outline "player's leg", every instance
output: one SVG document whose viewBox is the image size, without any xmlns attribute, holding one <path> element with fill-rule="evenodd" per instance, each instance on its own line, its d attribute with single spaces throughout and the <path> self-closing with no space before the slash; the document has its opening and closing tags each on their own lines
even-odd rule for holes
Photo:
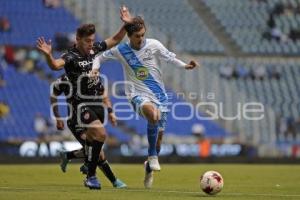
<svg viewBox="0 0 300 200">
<path fill-rule="evenodd" d="M 160 112 L 158 108 L 154 104 L 150 102 L 147 102 L 142 105 L 141 111 L 143 115 L 147 120 L 148 121 L 147 128 L 147 136 L 149 145 L 148 152 L 148 159 L 150 168 L 154 171 L 158 171 L 160 170 L 160 166 L 158 160 L 156 148 L 156 146 L 158 135 L 158 128 L 159 130 L 158 122 L 160 118 Z"/>
<path fill-rule="evenodd" d="M 124 182 L 117 178 L 113 172 L 104 154 L 103 149 L 100 153 L 100 158 L 98 162 L 98 166 L 99 168 L 111 183 L 112 183 L 113 187 L 118 188 L 126 188 L 127 186 Z M 86 160 L 85 163 L 80 167 L 80 171 L 84 174 L 87 174 L 88 172 L 88 165 Z"/>
<path fill-rule="evenodd" d="M 113 187 L 118 188 L 126 188 L 127 186 L 126 184 L 115 176 L 109 164 L 109 163 L 106 158 L 103 149 L 100 154 L 100 158 L 98 164 L 98 166 L 103 173 L 109 180 L 112 183 Z"/>
<path fill-rule="evenodd" d="M 158 156 L 159 154 L 161 149 L 161 145 L 163 137 L 163 135 L 166 125 L 167 116 L 167 112 L 161 112 L 161 117 L 158 123 L 159 129 L 158 136 L 156 144 L 156 150 Z M 145 171 L 144 184 L 145 188 L 150 188 L 152 187 L 154 176 L 153 178 L 153 173 L 152 169 L 151 169 L 148 161 L 145 161 L 144 165 L 145 167 Z"/>
<path fill-rule="evenodd" d="M 145 188 L 151 188 L 151 187 L 153 183 L 153 172 L 148 162 L 151 155 L 151 158 L 155 157 L 159 167 L 156 150 L 157 134 L 158 129 L 157 122 L 159 118 L 159 114 L 156 109 L 156 105 L 155 105 L 148 99 L 144 97 L 139 96 L 135 96 L 131 101 L 132 104 L 135 111 L 145 118 L 146 118 L 148 122 L 147 129 L 147 134 L 149 146 L 148 151 L 148 156 L 149 154 L 148 160 L 144 162 L 145 173 L 144 184 Z"/>
<path fill-rule="evenodd" d="M 156 147 L 157 157 L 159 154 L 161 149 L 161 145 L 163 137 L 164 130 L 159 130 L 158 133 L 156 145 Z M 145 164 L 147 172 L 150 173 L 152 171 L 150 167 L 148 162 L 146 160 Z"/>
<path fill-rule="evenodd" d="M 100 189 L 101 187 L 100 183 L 97 178 L 96 175 L 96 170 L 98 163 L 99 159 L 99 155 L 100 153 L 106 137 L 106 132 L 102 123 L 98 118 L 94 111 L 88 107 L 83 107 L 81 110 L 81 120 L 84 124 L 88 125 L 86 132 L 86 152 L 88 164 L 88 171 L 87 178 L 85 182 L 85 186 L 89 187 L 91 189 Z"/>
<path fill-rule="evenodd" d="M 60 167 L 63 173 L 64 171 L 64 174 L 67 170 L 67 166 L 69 162 L 73 159 L 85 158 L 84 148 L 80 148 L 82 149 L 79 149 L 71 151 L 61 151 L 59 152 L 61 160 Z"/>
<path fill-rule="evenodd" d="M 85 158 L 85 152 L 84 148 L 80 148 L 82 149 L 79 149 L 71 151 L 65 151 L 63 150 L 59 152 L 61 160 L 60 167 L 63 172 L 66 172 L 68 163 L 73 159 Z M 68 120 L 68 126 L 74 136 L 80 144 L 84 147 L 85 145 L 85 141 L 86 137 L 85 134 L 83 134 L 84 129 L 76 127 L 76 123 L 75 122 L 70 120 L 69 122 Z"/>
<path fill-rule="evenodd" d="M 164 133 L 166 127 L 168 111 L 167 112 L 166 108 L 160 108 L 161 114 L 160 118 L 158 122 L 158 125 L 159 129 L 157 141 L 156 146 L 156 150 L 158 155 L 159 155 L 161 148 L 162 141 Z"/>
<path fill-rule="evenodd" d="M 115 188 L 124 188 L 128 186 L 116 177 L 113 172 L 105 156 L 103 149 L 102 149 L 99 156 L 98 166 L 103 173 L 108 178 Z M 104 123 L 105 113 L 104 108 L 101 104 L 101 106 L 94 106 L 92 107 L 98 118 L 104 125 L 105 121 Z"/>
<path fill-rule="evenodd" d="M 161 148 L 162 141 L 164 132 L 164 130 L 160 130 L 159 129 L 158 134 L 156 145 L 156 149 L 157 155 L 159 155 Z"/>
</svg>

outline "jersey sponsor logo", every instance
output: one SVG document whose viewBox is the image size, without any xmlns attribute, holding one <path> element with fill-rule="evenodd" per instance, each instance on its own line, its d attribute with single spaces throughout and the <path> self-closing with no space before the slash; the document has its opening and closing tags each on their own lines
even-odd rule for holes
<svg viewBox="0 0 300 200">
<path fill-rule="evenodd" d="M 90 61 L 80 61 L 82 62 L 78 62 L 79 66 L 83 68 L 85 68 L 87 66 L 92 64 L 94 62 Z"/>
<path fill-rule="evenodd" d="M 136 69 L 135 74 L 136 72 L 136 77 L 138 80 L 142 80 L 142 81 L 148 78 L 149 74 L 149 72 L 147 68 L 145 67 L 140 67 Z"/>
</svg>

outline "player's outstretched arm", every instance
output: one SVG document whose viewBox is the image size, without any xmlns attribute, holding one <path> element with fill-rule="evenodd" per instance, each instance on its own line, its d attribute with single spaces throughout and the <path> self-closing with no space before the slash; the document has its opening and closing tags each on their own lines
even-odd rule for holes
<svg viewBox="0 0 300 200">
<path fill-rule="evenodd" d="M 52 46 L 51 41 L 50 39 L 47 43 L 44 38 L 45 37 L 40 37 L 37 39 L 37 43 L 36 45 L 37 49 L 43 53 L 46 59 L 47 63 L 52 70 L 58 70 L 62 69 L 65 64 L 65 62 L 64 60 L 60 58 L 61 59 L 54 59 L 52 55 Z"/>
<path fill-rule="evenodd" d="M 199 65 L 196 61 L 192 60 L 187 64 L 185 65 L 185 69 L 189 70 L 193 69 L 197 66 L 199 66 Z"/>
<path fill-rule="evenodd" d="M 58 130 L 63 130 L 64 128 L 64 123 L 60 118 L 59 120 L 60 116 L 58 108 L 57 101 L 57 100 L 56 96 L 52 95 L 51 94 L 50 100 L 51 108 L 55 118 L 56 118 L 56 126 Z"/>
<path fill-rule="evenodd" d="M 121 42 L 123 38 L 124 38 L 126 34 L 126 29 L 125 31 L 124 25 L 123 25 L 118 32 L 114 35 L 106 39 L 105 41 L 107 45 L 107 49 L 109 49 Z M 125 24 L 128 23 L 132 22 L 133 17 L 131 15 L 128 8 L 126 6 L 122 6 L 120 9 L 120 17 L 121 19 Z"/>
<path fill-rule="evenodd" d="M 162 44 L 157 39 L 155 42 L 157 50 L 157 52 L 160 58 L 166 62 L 178 67 L 184 68 L 188 70 L 195 68 L 198 64 L 197 62 L 193 60 L 191 61 L 187 64 L 179 59 L 177 58 L 175 53 L 171 52 Z"/>
</svg>

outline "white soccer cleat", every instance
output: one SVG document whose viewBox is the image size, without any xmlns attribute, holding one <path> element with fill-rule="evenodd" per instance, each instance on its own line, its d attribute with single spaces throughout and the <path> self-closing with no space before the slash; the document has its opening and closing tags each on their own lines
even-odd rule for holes
<svg viewBox="0 0 300 200">
<path fill-rule="evenodd" d="M 150 189 L 152 186 L 154 177 L 153 179 L 153 171 L 149 172 L 147 172 L 147 161 L 144 162 L 145 173 L 144 182 L 144 186 L 146 189 Z"/>
<path fill-rule="evenodd" d="M 158 157 L 156 156 L 149 156 L 148 159 L 149 165 L 151 170 L 156 171 L 160 171 L 161 169 L 160 165 L 158 161 Z"/>
</svg>

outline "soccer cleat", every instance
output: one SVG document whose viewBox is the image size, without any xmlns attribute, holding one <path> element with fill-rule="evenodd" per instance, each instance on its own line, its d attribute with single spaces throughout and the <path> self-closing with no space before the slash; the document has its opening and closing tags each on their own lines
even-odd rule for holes
<svg viewBox="0 0 300 200">
<path fill-rule="evenodd" d="M 144 183 L 144 187 L 148 189 L 150 189 L 152 187 L 153 181 L 153 171 L 148 172 L 147 169 L 147 161 L 145 161 L 144 164 L 145 172 Z"/>
<path fill-rule="evenodd" d="M 96 176 L 94 176 L 86 178 L 86 180 L 84 180 L 84 185 L 85 187 L 89 187 L 89 189 L 96 189 L 100 190 L 101 189 L 101 185 Z"/>
<path fill-rule="evenodd" d="M 158 161 L 158 157 L 156 156 L 149 156 L 148 159 L 149 165 L 151 170 L 156 171 L 160 171 L 161 169 L 160 165 Z"/>
<path fill-rule="evenodd" d="M 60 167 L 62 171 L 63 172 L 65 173 L 67 169 L 67 166 L 70 161 L 71 160 L 67 159 L 67 152 L 63 151 L 61 151 L 59 152 L 61 160 Z"/>
<path fill-rule="evenodd" d="M 84 163 L 80 168 L 80 172 L 83 174 L 87 174 L 88 172 L 88 168 L 87 163 Z"/>
<path fill-rule="evenodd" d="M 113 182 L 113 187 L 120 189 L 125 188 L 127 188 L 127 185 L 119 179 L 116 179 L 114 183 Z"/>
</svg>

